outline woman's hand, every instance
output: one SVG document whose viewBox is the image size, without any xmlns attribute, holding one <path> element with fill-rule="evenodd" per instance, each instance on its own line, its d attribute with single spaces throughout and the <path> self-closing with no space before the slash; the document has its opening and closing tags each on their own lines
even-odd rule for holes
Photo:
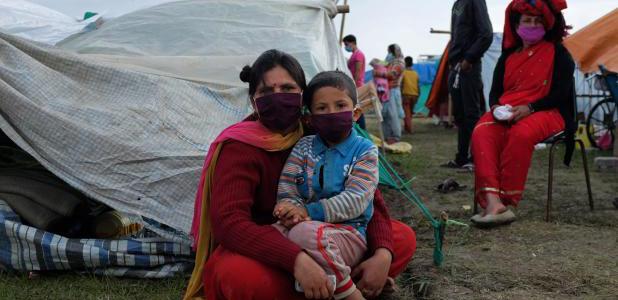
<svg viewBox="0 0 618 300">
<path fill-rule="evenodd" d="M 530 108 L 526 105 L 520 105 L 512 108 L 511 111 L 513 114 L 510 120 L 508 121 L 512 122 L 516 122 L 530 115 L 531 113 Z"/>
<path fill-rule="evenodd" d="M 332 287 L 324 270 L 305 252 L 301 252 L 296 258 L 294 268 L 294 276 L 304 291 L 305 297 L 308 299 L 327 299 L 331 298 L 334 292 L 334 287 Z"/>
<path fill-rule="evenodd" d="M 373 298 L 380 295 L 388 277 L 388 273 L 392 260 L 392 255 L 390 251 L 384 248 L 380 248 L 375 251 L 374 255 L 354 268 L 351 274 L 351 278 L 356 278 L 360 275 L 360 279 L 357 284 L 357 288 L 361 291 L 364 296 L 368 298 Z"/>
</svg>

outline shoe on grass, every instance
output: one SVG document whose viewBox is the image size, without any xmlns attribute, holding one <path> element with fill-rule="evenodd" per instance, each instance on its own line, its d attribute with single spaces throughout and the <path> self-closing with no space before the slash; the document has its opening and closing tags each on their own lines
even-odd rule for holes
<svg viewBox="0 0 618 300">
<path fill-rule="evenodd" d="M 445 163 L 440 165 L 440 167 L 445 168 L 457 169 L 461 168 L 461 165 L 457 164 L 454 160 L 451 160 Z"/>
<path fill-rule="evenodd" d="M 503 212 L 495 215 L 487 214 L 485 215 L 477 214 L 472 217 L 471 220 L 473 224 L 480 228 L 492 228 L 500 226 L 509 224 L 516 220 L 516 216 L 512 211 L 507 209 Z"/>
</svg>

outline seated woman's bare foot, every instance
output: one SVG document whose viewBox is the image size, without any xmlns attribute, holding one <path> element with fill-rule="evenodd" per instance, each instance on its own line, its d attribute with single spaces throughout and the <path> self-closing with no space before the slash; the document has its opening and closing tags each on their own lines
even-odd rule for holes
<svg viewBox="0 0 618 300">
<path fill-rule="evenodd" d="M 488 206 L 485 210 L 485 215 L 497 215 L 507 210 L 507 209 L 508 208 L 501 203 L 494 206 Z"/>
<path fill-rule="evenodd" d="M 497 196 L 492 194 L 487 194 L 487 205 L 484 212 L 484 215 L 497 215 L 507 210 L 507 208 Z"/>
<path fill-rule="evenodd" d="M 365 299 L 362 294 L 357 288 L 354 292 L 344 299 L 349 300 L 365 300 Z"/>
</svg>

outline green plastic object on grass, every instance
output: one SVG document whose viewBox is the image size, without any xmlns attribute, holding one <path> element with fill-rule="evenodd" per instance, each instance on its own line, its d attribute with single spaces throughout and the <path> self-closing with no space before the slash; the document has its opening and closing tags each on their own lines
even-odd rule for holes
<svg viewBox="0 0 618 300">
<path fill-rule="evenodd" d="M 445 232 L 447 225 L 456 225 L 468 227 L 468 225 L 457 221 L 449 220 L 446 218 L 440 218 L 440 220 L 435 219 L 422 201 L 410 187 L 411 180 L 405 181 L 391 165 L 383 154 L 379 152 L 379 183 L 398 190 L 406 199 L 420 209 L 422 213 L 432 226 L 434 230 L 434 236 L 435 244 L 433 254 L 433 261 L 436 266 L 441 266 L 444 260 L 444 255 L 442 250 Z M 361 136 L 371 140 L 369 133 L 362 129 L 357 124 L 353 124 L 355 129 Z"/>
</svg>

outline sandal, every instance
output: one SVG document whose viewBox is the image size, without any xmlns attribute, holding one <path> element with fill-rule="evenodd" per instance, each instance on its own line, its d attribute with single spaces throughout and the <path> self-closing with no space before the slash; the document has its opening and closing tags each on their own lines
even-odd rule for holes
<svg viewBox="0 0 618 300">
<path fill-rule="evenodd" d="M 473 173 L 475 169 L 475 168 L 474 164 L 470 162 L 470 163 L 465 164 L 460 167 L 460 170 L 456 171 L 459 173 Z"/>
<path fill-rule="evenodd" d="M 492 228 L 504 225 L 508 225 L 516 220 L 516 215 L 510 210 L 508 209 L 503 212 L 495 215 L 491 215 L 487 214 L 488 215 L 477 214 L 473 216 L 470 220 L 473 224 L 480 228 Z"/>
<path fill-rule="evenodd" d="M 467 188 L 467 186 L 465 185 L 461 185 L 452 178 L 447 178 L 447 179 L 437 186 L 436 185 L 436 190 L 442 193 L 448 193 L 456 191 L 461 191 Z"/>
<path fill-rule="evenodd" d="M 461 165 L 457 164 L 454 160 L 451 160 L 446 163 L 440 165 L 440 167 L 445 168 L 457 169 L 461 168 Z"/>
</svg>

